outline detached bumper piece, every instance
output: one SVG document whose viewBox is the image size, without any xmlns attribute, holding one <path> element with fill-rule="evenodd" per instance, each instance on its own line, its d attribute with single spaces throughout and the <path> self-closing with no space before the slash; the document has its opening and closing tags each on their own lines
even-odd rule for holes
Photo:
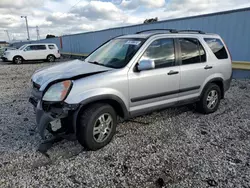
<svg viewBox="0 0 250 188">
<path fill-rule="evenodd" d="M 43 140 L 45 137 L 44 133 L 46 129 L 50 128 L 53 131 L 55 131 L 61 127 L 62 127 L 62 119 L 69 117 L 70 113 L 75 111 L 78 107 L 78 103 L 77 105 L 71 105 L 64 103 L 56 103 L 50 102 L 38 101 L 34 98 L 30 97 L 29 101 L 33 106 L 34 104 L 36 115 L 36 121 L 39 133 Z"/>
</svg>

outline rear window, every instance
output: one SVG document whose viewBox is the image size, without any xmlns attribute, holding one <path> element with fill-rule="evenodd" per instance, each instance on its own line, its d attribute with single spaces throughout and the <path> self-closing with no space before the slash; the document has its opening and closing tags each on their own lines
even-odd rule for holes
<svg viewBox="0 0 250 188">
<path fill-rule="evenodd" d="M 55 49 L 55 46 L 53 45 L 48 45 L 49 49 Z"/>
<path fill-rule="evenodd" d="M 204 39 L 210 48 L 218 59 L 227 59 L 228 57 L 228 55 L 225 47 L 220 39 L 212 38 L 206 38 Z"/>
</svg>

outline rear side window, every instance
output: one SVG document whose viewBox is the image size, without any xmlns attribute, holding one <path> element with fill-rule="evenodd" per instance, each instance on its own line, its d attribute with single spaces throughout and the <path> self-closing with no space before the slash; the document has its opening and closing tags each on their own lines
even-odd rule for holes
<svg viewBox="0 0 250 188">
<path fill-rule="evenodd" d="M 227 51 L 226 51 L 225 47 L 220 39 L 212 38 L 206 38 L 204 39 L 210 48 L 218 59 L 227 59 L 228 57 Z"/>
<path fill-rule="evenodd" d="M 46 46 L 44 45 L 36 45 L 36 50 L 46 50 Z"/>
<path fill-rule="evenodd" d="M 206 54 L 204 49 L 200 43 L 198 39 L 190 38 L 181 38 L 179 39 L 181 50 L 182 65 L 185 65 L 199 63 L 206 62 Z"/>
<path fill-rule="evenodd" d="M 161 68 L 175 66 L 175 57 L 174 40 L 169 38 L 168 38 L 166 39 L 160 39 L 153 42 L 152 42 L 144 53 L 141 59 L 146 59 L 154 60 L 155 64 L 155 68 Z"/>
<path fill-rule="evenodd" d="M 55 49 L 55 46 L 53 45 L 48 45 L 49 49 Z"/>
</svg>

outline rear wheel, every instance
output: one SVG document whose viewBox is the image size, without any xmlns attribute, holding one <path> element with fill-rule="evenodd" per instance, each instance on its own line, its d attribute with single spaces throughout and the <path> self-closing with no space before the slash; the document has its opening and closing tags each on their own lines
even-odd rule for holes
<svg viewBox="0 0 250 188">
<path fill-rule="evenodd" d="M 86 148 L 90 150 L 97 150 L 103 147 L 109 143 L 112 139 L 115 133 L 117 124 L 117 116 L 115 111 L 112 106 L 102 103 L 97 103 L 90 106 L 85 110 L 84 110 L 80 116 L 79 123 L 77 131 L 77 138 L 80 144 Z"/>
<path fill-rule="evenodd" d="M 47 60 L 49 62 L 55 62 L 55 56 L 51 55 L 48 55 Z"/>
<path fill-rule="evenodd" d="M 19 56 L 17 56 L 13 58 L 13 63 L 18 64 L 22 64 L 23 62 L 23 58 Z"/>
<path fill-rule="evenodd" d="M 207 114 L 215 112 L 218 108 L 220 103 L 221 95 L 221 91 L 219 86 L 215 84 L 212 83 L 208 85 L 204 91 L 202 96 L 201 97 L 201 98 L 197 105 L 199 111 L 205 114 Z"/>
</svg>

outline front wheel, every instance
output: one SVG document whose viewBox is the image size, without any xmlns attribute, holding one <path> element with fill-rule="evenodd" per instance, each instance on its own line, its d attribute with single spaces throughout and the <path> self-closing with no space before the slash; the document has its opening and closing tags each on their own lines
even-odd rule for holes
<svg viewBox="0 0 250 188">
<path fill-rule="evenodd" d="M 215 112 L 218 108 L 220 103 L 221 95 L 221 91 L 219 86 L 215 84 L 211 83 L 206 87 L 200 100 L 197 105 L 199 111 L 205 114 L 207 114 Z"/>
<path fill-rule="evenodd" d="M 76 135 L 78 140 L 81 145 L 90 150 L 97 150 L 107 145 L 112 139 L 115 133 L 117 124 L 117 115 L 113 107 L 107 104 L 102 103 L 98 103 L 90 106 L 82 112 L 79 118 L 79 123 Z"/>
<path fill-rule="evenodd" d="M 23 58 L 19 56 L 17 56 L 13 58 L 13 63 L 18 64 L 22 64 L 23 62 Z"/>
</svg>

